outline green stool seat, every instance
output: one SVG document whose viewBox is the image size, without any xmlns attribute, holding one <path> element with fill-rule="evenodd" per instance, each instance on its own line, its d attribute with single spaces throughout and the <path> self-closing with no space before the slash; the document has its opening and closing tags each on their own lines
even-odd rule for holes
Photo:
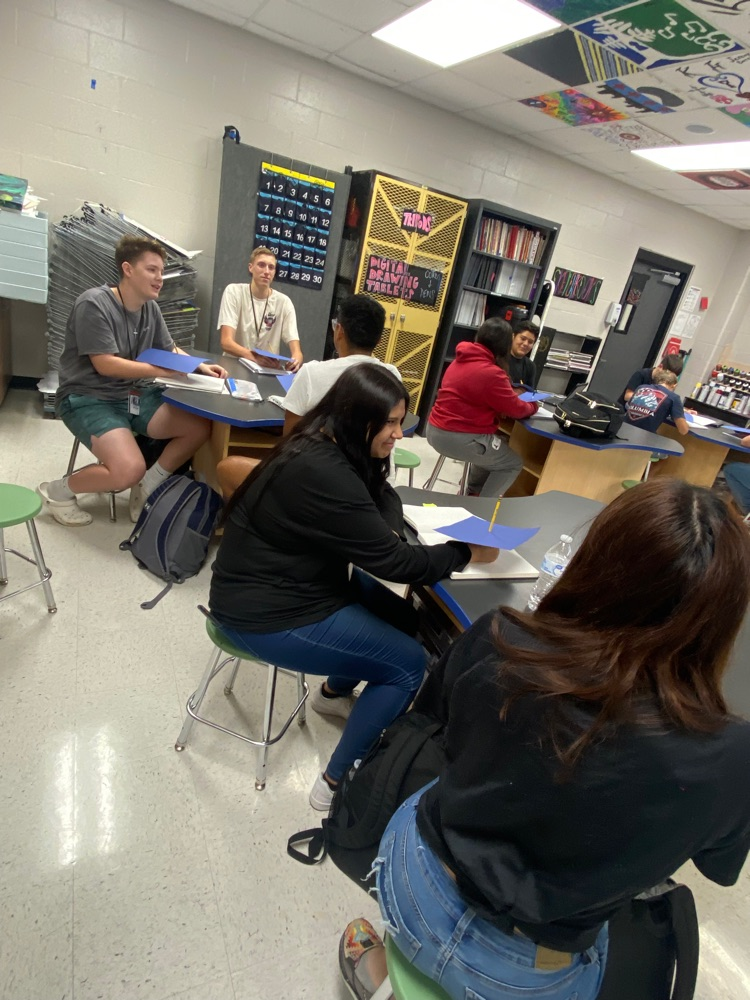
<svg viewBox="0 0 750 1000">
<path fill-rule="evenodd" d="M 421 465 L 421 459 L 415 454 L 405 449 L 399 448 L 394 448 L 394 465 L 396 469 L 404 468 L 409 470 L 409 486 L 413 486 L 413 470 Z"/>
<path fill-rule="evenodd" d="M 628 479 L 621 482 L 624 489 L 630 489 L 640 484 L 642 480 L 636 480 Z"/>
<path fill-rule="evenodd" d="M 0 587 L 4 587 L 8 582 L 6 553 L 10 553 L 36 566 L 40 580 L 3 595 L 0 599 L 1 603 L 28 590 L 41 586 L 44 592 L 49 613 L 55 613 L 57 609 L 49 581 L 52 574 L 45 563 L 34 520 L 42 508 L 42 500 L 36 492 L 28 488 L 12 484 L 0 483 Z M 26 523 L 33 559 L 14 549 L 5 546 L 4 531 L 10 527 Z"/>
<path fill-rule="evenodd" d="M 436 983 L 427 977 L 407 961 L 390 937 L 386 937 L 386 954 L 388 973 L 394 1000 L 449 1000 L 448 994 Z"/>
<path fill-rule="evenodd" d="M 8 484 L 0 484 L 0 529 L 27 522 L 37 516 L 42 508 L 42 501 L 38 494 L 33 490 L 20 486 Z"/>
<path fill-rule="evenodd" d="M 213 621 L 206 619 L 206 630 L 211 641 L 221 650 L 231 657 L 246 660 L 258 660 L 246 650 L 239 647 L 235 646 Z"/>
</svg>

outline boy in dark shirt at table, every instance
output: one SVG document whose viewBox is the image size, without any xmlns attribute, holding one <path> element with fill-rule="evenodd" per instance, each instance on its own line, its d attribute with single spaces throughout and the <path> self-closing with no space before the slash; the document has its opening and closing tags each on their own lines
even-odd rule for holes
<svg viewBox="0 0 750 1000">
<path fill-rule="evenodd" d="M 674 391 L 678 377 L 672 372 L 656 367 L 653 372 L 651 384 L 647 384 L 637 387 L 625 406 L 626 413 L 625 418 L 628 423 L 641 429 L 655 433 L 666 419 L 670 418 L 681 435 L 688 434 L 689 426 L 684 414 L 682 401 Z"/>
</svg>

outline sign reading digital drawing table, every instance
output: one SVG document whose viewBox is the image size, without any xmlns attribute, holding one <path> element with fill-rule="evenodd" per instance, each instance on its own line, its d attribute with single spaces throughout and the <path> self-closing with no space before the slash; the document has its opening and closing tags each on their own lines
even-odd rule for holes
<svg viewBox="0 0 750 1000">
<path fill-rule="evenodd" d="M 443 272 L 423 268 L 394 259 L 371 255 L 367 262 L 365 282 L 365 291 L 372 295 L 380 295 L 428 306 L 435 306 L 441 289 Z"/>
</svg>

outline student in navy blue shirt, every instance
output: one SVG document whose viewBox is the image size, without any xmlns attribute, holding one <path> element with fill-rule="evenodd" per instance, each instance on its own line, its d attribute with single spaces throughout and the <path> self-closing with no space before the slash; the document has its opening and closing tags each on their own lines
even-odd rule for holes
<svg viewBox="0 0 750 1000">
<path fill-rule="evenodd" d="M 652 368 L 642 368 L 633 373 L 617 402 L 624 407 L 639 386 L 653 384 L 653 373 L 659 369 L 673 372 L 678 379 L 683 369 L 683 358 L 678 354 L 669 354 L 664 356 L 658 365 Z"/>
<path fill-rule="evenodd" d="M 677 376 L 673 373 L 657 367 L 653 372 L 651 384 L 638 386 L 625 405 L 627 423 L 647 431 L 656 432 L 666 419 L 671 419 L 680 434 L 688 434 L 689 426 L 684 414 L 682 401 L 673 390 L 677 383 Z"/>
</svg>

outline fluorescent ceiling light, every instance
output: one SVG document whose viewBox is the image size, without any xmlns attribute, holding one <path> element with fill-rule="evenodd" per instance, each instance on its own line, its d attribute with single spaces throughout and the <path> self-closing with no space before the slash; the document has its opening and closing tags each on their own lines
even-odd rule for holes
<svg viewBox="0 0 750 1000">
<path fill-rule="evenodd" d="M 658 165 L 674 171 L 700 171 L 730 169 L 750 169 L 750 140 L 733 142 L 661 147 L 647 149 L 631 150 L 631 152 Z"/>
<path fill-rule="evenodd" d="M 439 0 L 431 0 L 422 6 L 409 12 L 374 33 L 374 37 L 444 68 L 518 42 L 559 28 L 561 23 L 543 12 L 518 0 Z"/>
</svg>

